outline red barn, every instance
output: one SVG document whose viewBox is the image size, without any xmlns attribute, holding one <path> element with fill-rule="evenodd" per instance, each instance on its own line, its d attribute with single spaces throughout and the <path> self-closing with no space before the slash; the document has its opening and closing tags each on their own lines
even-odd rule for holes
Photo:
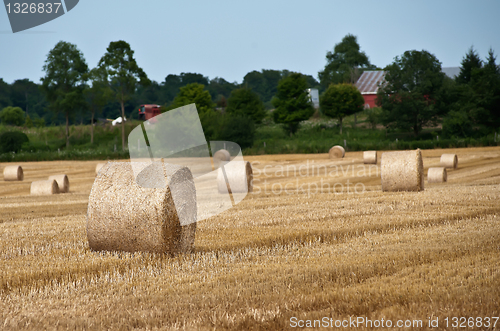
<svg viewBox="0 0 500 331">
<path fill-rule="evenodd" d="M 361 93 L 365 101 L 365 108 L 371 108 L 376 107 L 375 100 L 377 96 L 377 92 L 379 87 L 384 80 L 385 75 L 385 71 L 364 71 L 357 81 L 355 85 Z"/>
</svg>

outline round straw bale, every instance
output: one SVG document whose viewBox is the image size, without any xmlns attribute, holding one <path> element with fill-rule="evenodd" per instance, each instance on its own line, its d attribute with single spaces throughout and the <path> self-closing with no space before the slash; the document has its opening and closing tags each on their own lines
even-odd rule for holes
<svg viewBox="0 0 500 331">
<path fill-rule="evenodd" d="M 343 158 L 345 155 L 345 150 L 342 146 L 336 145 L 337 146 L 333 146 L 329 151 L 329 157 L 330 159 L 339 158 Z"/>
<path fill-rule="evenodd" d="M 58 194 L 59 192 L 59 188 L 57 183 L 56 180 L 52 179 L 51 180 L 47 180 L 35 181 L 31 183 L 30 194 L 33 195 L 47 195 Z"/>
<path fill-rule="evenodd" d="M 214 153 L 213 157 L 214 165 L 216 169 L 220 167 L 221 164 L 225 163 L 230 161 L 230 153 L 225 149 L 221 149 Z"/>
<path fill-rule="evenodd" d="M 365 151 L 364 150 L 363 155 L 364 164 L 377 164 L 377 151 Z"/>
<path fill-rule="evenodd" d="M 49 176 L 48 180 L 56 180 L 57 183 L 59 188 L 59 193 L 65 193 L 69 192 L 69 181 L 67 175 L 63 174 L 59 174 L 61 175 L 55 175 Z"/>
<path fill-rule="evenodd" d="M 253 191 L 253 173 L 252 168 L 250 162 L 246 161 L 233 161 L 226 164 L 218 169 L 217 180 L 218 189 L 219 193 L 245 193 Z M 223 169 L 225 173 L 224 177 Z"/>
<path fill-rule="evenodd" d="M 442 154 L 441 158 L 440 159 L 441 166 L 448 168 L 456 169 L 458 164 L 458 159 L 456 154 Z"/>
<path fill-rule="evenodd" d="M 105 165 L 107 164 L 105 163 L 98 163 L 96 166 L 95 171 L 96 175 L 98 174 L 101 168 Z"/>
<path fill-rule="evenodd" d="M 428 183 L 439 183 L 446 182 L 447 180 L 447 172 L 445 167 L 432 167 L 428 169 L 427 177 L 428 181 Z"/>
<path fill-rule="evenodd" d="M 108 162 L 101 170 L 95 180 L 90 193 L 87 214 L 87 235 L 90 248 L 94 250 L 123 251 L 132 252 L 141 251 L 174 254 L 192 251 L 194 243 L 196 227 L 196 192 L 191 171 L 186 167 L 176 166 L 160 162 L 144 168 L 136 179 L 130 162 Z M 165 181 L 165 185 L 149 185 L 148 180 L 155 181 L 160 177 Z M 164 171 L 158 177 L 157 170 Z"/>
<path fill-rule="evenodd" d="M 381 173 L 382 191 L 424 191 L 424 183 L 423 162 L 420 149 L 412 151 L 403 151 L 383 153 L 381 159 Z"/>
<path fill-rule="evenodd" d="M 5 167 L 3 172 L 4 180 L 7 181 L 23 181 L 24 177 L 23 170 L 21 166 L 17 165 L 10 165 Z"/>
</svg>

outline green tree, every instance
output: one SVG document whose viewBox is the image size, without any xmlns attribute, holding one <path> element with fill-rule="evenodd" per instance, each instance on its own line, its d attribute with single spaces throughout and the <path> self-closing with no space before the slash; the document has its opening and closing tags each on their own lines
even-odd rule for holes
<svg viewBox="0 0 500 331">
<path fill-rule="evenodd" d="M 212 110 L 214 107 L 210 93 L 204 89 L 204 85 L 197 83 L 192 83 L 182 87 L 181 87 L 179 92 L 174 99 L 173 104 L 168 108 L 172 109 L 191 104 L 195 103 L 198 113 L 203 113 Z"/>
<path fill-rule="evenodd" d="M 320 106 L 323 113 L 327 116 L 338 119 L 340 127 L 340 134 L 342 134 L 342 122 L 344 117 L 354 114 L 363 110 L 364 100 L 361 94 L 357 88 L 351 84 L 331 84 L 321 96 L 320 99 Z"/>
<path fill-rule="evenodd" d="M 84 94 L 89 105 L 91 113 L 91 143 L 95 142 L 94 141 L 94 119 L 96 112 L 100 112 L 102 109 L 113 96 L 113 93 L 111 89 L 108 85 L 106 79 L 106 74 L 102 68 L 97 67 L 93 69 L 89 72 L 90 85 L 84 90 Z"/>
<path fill-rule="evenodd" d="M 340 43 L 337 43 L 334 47 L 333 52 L 329 51 L 327 52 L 326 57 L 327 63 L 324 69 L 318 73 L 321 85 L 326 89 L 330 84 L 349 83 L 354 84 L 364 70 L 373 70 L 377 67 L 371 64 L 367 55 L 361 50 L 357 41 L 357 37 L 351 34 L 347 34 Z"/>
<path fill-rule="evenodd" d="M 17 152 L 21 150 L 23 143 L 29 143 L 29 139 L 26 134 L 16 131 L 8 132 L 10 131 L 0 134 L 0 153 Z"/>
<path fill-rule="evenodd" d="M 456 79 L 457 83 L 462 84 L 467 84 L 471 81 L 472 77 L 472 71 L 482 68 L 482 61 L 476 51 L 471 46 L 468 51 L 464 58 L 462 59 L 460 72 Z"/>
<path fill-rule="evenodd" d="M 31 119 L 29 115 L 26 115 L 24 126 L 27 128 L 32 128 L 33 126 L 33 121 Z"/>
<path fill-rule="evenodd" d="M 127 42 L 120 40 L 109 44 L 107 51 L 100 60 L 98 66 L 102 69 L 115 98 L 120 104 L 122 121 L 121 125 L 122 129 L 122 150 L 125 150 L 126 143 L 125 140 L 125 103 L 135 92 L 138 85 L 146 86 L 151 83 L 144 71 L 138 65 L 134 57 L 134 52 Z"/>
<path fill-rule="evenodd" d="M 41 88 L 45 92 L 47 99 L 50 103 L 53 110 L 64 113 L 66 121 L 66 146 L 69 147 L 69 117 L 85 105 L 83 94 L 84 84 L 87 78 L 88 67 L 82 54 L 75 45 L 60 40 L 49 53 L 43 67 L 46 76 L 41 78 L 42 84 Z"/>
<path fill-rule="evenodd" d="M 273 98 L 272 102 L 275 108 L 273 116 L 275 122 L 283 125 L 286 132 L 291 135 L 295 133 L 298 130 L 300 121 L 309 119 L 314 114 L 314 109 L 308 95 L 307 89 L 308 87 L 306 79 L 301 73 L 292 73 L 286 77 L 281 79 L 277 87 L 277 92 L 275 98 Z"/>
<path fill-rule="evenodd" d="M 265 117 L 266 113 L 263 102 L 261 100 L 258 95 L 249 88 L 244 87 L 232 91 L 230 96 L 227 102 L 227 107 L 226 112 L 230 113 L 243 115 L 248 117 L 252 119 L 256 124 L 260 124 Z"/>
<path fill-rule="evenodd" d="M 9 125 L 22 126 L 25 121 L 25 117 L 24 112 L 20 107 L 16 107 L 8 106 L 10 107 L 5 107 L 0 113 L 0 120 L 4 123 Z"/>
<path fill-rule="evenodd" d="M 445 113 L 446 109 L 443 100 L 443 90 L 444 74 L 441 70 L 441 64 L 434 55 L 424 50 L 420 51 L 407 51 L 401 56 L 395 58 L 394 62 L 386 67 L 385 84 L 378 90 L 377 103 L 383 107 L 382 122 L 388 127 L 395 127 L 404 130 L 412 130 L 416 136 L 421 132 L 423 126 L 437 123 L 438 118 Z"/>
</svg>

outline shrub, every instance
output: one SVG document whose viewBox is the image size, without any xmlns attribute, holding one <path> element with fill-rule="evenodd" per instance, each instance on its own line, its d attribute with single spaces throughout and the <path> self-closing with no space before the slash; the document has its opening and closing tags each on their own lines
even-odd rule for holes
<svg viewBox="0 0 500 331">
<path fill-rule="evenodd" d="M 9 132 L 5 132 L 0 135 L 0 153 L 19 152 L 21 149 L 23 144 L 29 142 L 29 139 L 25 133 L 14 131 Z"/>
<path fill-rule="evenodd" d="M 11 125 L 19 126 L 23 125 L 25 121 L 24 117 L 24 113 L 22 109 L 19 107 L 11 107 L 9 106 L 0 111 L 0 119 L 3 123 Z"/>
</svg>

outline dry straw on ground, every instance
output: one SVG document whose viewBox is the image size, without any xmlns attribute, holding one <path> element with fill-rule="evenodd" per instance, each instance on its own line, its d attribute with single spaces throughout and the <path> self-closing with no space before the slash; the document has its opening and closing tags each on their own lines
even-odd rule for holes
<svg viewBox="0 0 500 331">
<path fill-rule="evenodd" d="M 23 170 L 21 166 L 17 165 L 11 165 L 5 167 L 3 172 L 4 180 L 7 181 L 22 181 L 24 178 Z"/>
<path fill-rule="evenodd" d="M 57 183 L 56 180 L 53 179 L 49 180 L 35 181 L 31 183 L 30 192 L 31 195 L 49 195 L 58 194 L 60 191 Z"/>
<path fill-rule="evenodd" d="M 447 172 L 445 167 L 433 167 L 428 169 L 427 177 L 428 181 L 428 183 L 439 183 L 446 182 L 447 180 Z"/>
<path fill-rule="evenodd" d="M 219 168 L 217 176 L 217 181 L 218 189 L 219 193 L 245 193 L 253 191 L 253 173 L 251 164 L 247 161 L 235 161 L 224 164 L 224 167 Z M 223 168 L 225 172 L 225 176 L 224 177 Z"/>
<path fill-rule="evenodd" d="M 69 181 L 67 175 L 63 174 L 59 174 L 61 175 L 55 175 L 49 176 L 48 180 L 54 180 L 57 182 L 59 189 L 59 193 L 65 193 L 69 192 Z"/>
<path fill-rule="evenodd" d="M 337 146 L 333 146 L 329 151 L 329 157 L 330 159 L 339 158 L 343 158 L 345 155 L 345 150 L 342 146 L 336 145 Z"/>
<path fill-rule="evenodd" d="M 96 166 L 95 170 L 95 174 L 97 175 L 103 166 L 107 164 L 105 163 L 98 163 Z"/>
<path fill-rule="evenodd" d="M 156 168 L 147 167 L 137 176 L 142 178 L 141 186 L 137 184 L 130 162 L 109 162 L 102 168 L 94 182 L 89 199 L 87 217 L 87 235 L 90 248 L 94 250 L 123 251 L 132 252 L 143 251 L 174 254 L 192 251 L 195 237 L 196 223 L 196 194 L 192 174 L 188 168 L 170 165 L 161 163 L 157 166 L 163 171 L 163 177 L 166 182 L 164 188 L 147 188 L 147 178 L 154 179 L 157 174 L 152 173 Z M 181 218 L 187 225 L 182 226 Z"/>
<path fill-rule="evenodd" d="M 377 162 L 377 151 L 365 151 L 364 150 L 363 155 L 364 164 L 376 164 Z"/>
<path fill-rule="evenodd" d="M 382 191 L 424 191 L 424 179 L 422 155 L 420 149 L 412 151 L 387 152 L 382 154 L 381 161 L 381 173 Z"/>
<path fill-rule="evenodd" d="M 440 160 L 441 166 L 448 168 L 456 169 L 458 164 L 458 159 L 456 154 L 442 154 Z"/>
</svg>

